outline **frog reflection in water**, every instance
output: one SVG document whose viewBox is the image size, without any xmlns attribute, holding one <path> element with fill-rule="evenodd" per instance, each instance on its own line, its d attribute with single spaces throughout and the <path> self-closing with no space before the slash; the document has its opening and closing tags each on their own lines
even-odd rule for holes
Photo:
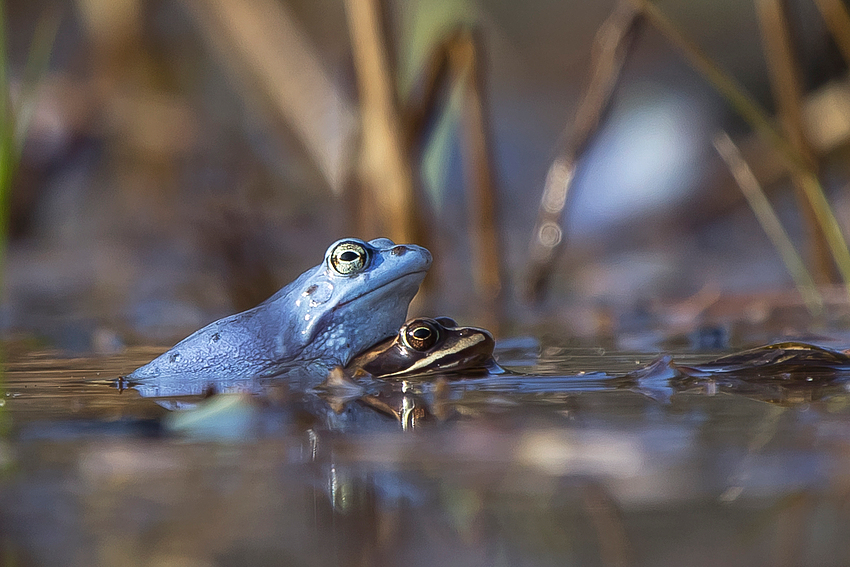
<svg viewBox="0 0 850 567">
<path fill-rule="evenodd" d="M 318 376 L 334 365 L 346 365 L 354 355 L 394 333 L 403 322 L 409 305 L 431 263 L 431 255 L 426 249 L 413 245 L 397 245 L 385 237 L 367 242 L 350 238 L 338 241 L 329 247 L 321 264 L 309 270 L 257 307 L 216 321 L 191 335 L 163 354 L 125 377 L 130 383 L 140 384 L 147 389 L 147 395 L 164 395 L 204 390 L 207 384 L 277 375 L 296 367 L 314 367 Z"/>
<path fill-rule="evenodd" d="M 488 330 L 472 327 L 460 327 L 451 317 L 415 318 L 405 323 L 395 336 L 376 345 L 354 358 L 345 369 L 337 368 L 332 371 L 323 385 L 329 394 L 326 398 L 337 411 L 341 411 L 346 402 L 356 399 L 373 409 L 397 418 L 405 429 L 430 416 L 433 409 L 416 392 L 414 382 L 436 377 L 434 390 L 435 398 L 439 397 L 445 379 L 502 372 L 493 359 L 495 342 Z M 385 380 L 384 388 L 369 393 L 354 380 L 368 377 Z"/>
</svg>

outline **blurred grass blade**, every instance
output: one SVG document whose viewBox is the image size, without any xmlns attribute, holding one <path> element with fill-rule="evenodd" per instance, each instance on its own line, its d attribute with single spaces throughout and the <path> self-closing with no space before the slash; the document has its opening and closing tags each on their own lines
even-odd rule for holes
<svg viewBox="0 0 850 567">
<path fill-rule="evenodd" d="M 12 138 L 14 131 L 9 98 L 10 94 L 7 65 L 5 0 L 0 0 L 0 294 L 4 288 L 3 269 L 5 265 L 5 254 L 9 220 L 9 196 L 11 180 L 12 156 Z M 4 452 L 5 447 L 3 439 L 8 438 L 8 418 L 5 406 L 4 369 L 0 366 L 0 411 L 0 453 Z M 4 457 L 0 455 L 0 462 Z"/>
<path fill-rule="evenodd" d="M 61 20 L 62 12 L 59 6 L 55 4 L 44 12 L 38 22 L 30 47 L 24 72 L 19 102 L 15 115 L 15 126 L 14 139 L 17 159 L 20 156 L 29 126 L 37 104 L 37 92 L 42 79 L 47 71 Z"/>
<path fill-rule="evenodd" d="M 461 147 L 464 158 L 464 171 L 466 190 L 468 196 L 469 236 L 472 247 L 473 269 L 473 279 L 478 296 L 483 308 L 480 315 L 482 324 L 497 333 L 501 322 L 501 304 L 499 300 L 504 273 L 501 238 L 498 228 L 498 210 L 496 190 L 496 175 L 492 157 L 493 145 L 489 119 L 489 103 L 486 93 L 483 65 L 484 47 L 479 35 L 468 29 L 463 29 L 459 34 L 449 57 L 455 70 L 456 82 L 463 86 Z"/>
<path fill-rule="evenodd" d="M 46 11 L 39 21 L 30 48 L 25 72 L 16 109 L 12 103 L 6 31 L 5 2 L 0 0 L 0 90 L 0 174 L 0 290 L 5 282 L 5 262 L 10 212 L 10 202 L 13 178 L 20 159 L 31 118 L 36 106 L 38 86 L 47 69 L 58 29 L 61 13 L 57 5 Z M 0 365 L 0 439 L 7 437 L 10 423 L 5 411 L 5 392 L 3 388 L 3 369 Z M 0 441 L 0 470 L 4 464 L 4 447 Z M 0 350 L 0 363 L 5 358 Z"/>
<path fill-rule="evenodd" d="M 400 12 L 402 31 L 398 48 L 397 87 L 412 148 L 420 154 L 420 173 L 425 191 L 435 210 L 441 210 L 444 204 L 451 152 L 456 147 L 457 133 L 463 112 L 464 86 L 460 82 L 448 83 L 449 65 L 448 56 L 458 37 L 457 29 L 474 26 L 481 18 L 474 3 L 469 0 L 410 0 Z M 442 102 L 438 108 L 437 98 Z"/>
<path fill-rule="evenodd" d="M 381 0 L 345 0 L 344 5 L 349 27 L 360 102 L 361 138 L 360 161 L 360 176 L 371 201 L 369 205 L 378 211 L 377 219 L 382 231 L 397 242 L 422 242 L 422 223 L 417 212 L 413 168 L 402 123 L 393 63 L 384 26 L 384 10 Z"/>
<path fill-rule="evenodd" d="M 686 38 L 664 14 L 649 0 L 631 0 L 639 6 L 649 23 L 663 35 L 672 46 L 680 52 L 696 71 L 704 77 L 732 107 L 737 112 L 758 132 L 767 138 L 770 144 L 784 154 L 794 167 L 805 167 L 800 157 L 789 145 L 775 126 L 771 118 L 745 90 L 730 76 L 721 69 L 692 42 Z"/>
<path fill-rule="evenodd" d="M 767 61 L 773 96 L 776 106 L 777 121 L 785 137 L 808 165 L 808 171 L 815 172 L 819 169 L 817 156 L 812 149 L 804 124 L 803 111 L 803 95 L 792 35 L 792 23 L 789 19 L 785 0 L 755 0 L 764 53 Z M 824 234 L 819 225 L 813 206 L 805 194 L 804 181 L 800 170 L 793 170 L 791 176 L 803 225 L 805 255 L 814 278 L 820 283 L 835 283 L 837 275 Z"/>
<path fill-rule="evenodd" d="M 27 66 L 16 109 L 12 103 L 11 92 L 11 83 L 9 77 L 5 12 L 5 3 L 0 0 L 0 88 L 2 92 L 0 96 L 0 133 L 0 285 L 2 285 L 8 232 L 11 186 L 16 168 L 20 159 L 30 120 L 36 104 L 37 87 L 47 68 L 60 20 L 60 12 L 57 6 L 47 11 L 39 22 L 30 47 Z"/>
<path fill-rule="evenodd" d="M 564 212 L 577 168 L 587 147 L 597 131 L 609 108 L 614 91 L 619 81 L 623 67 L 641 27 L 641 13 L 627 0 L 620 0 L 597 31 L 593 42 L 590 79 L 585 87 L 571 126 L 566 131 L 564 144 L 550 166 L 545 181 L 529 252 L 529 263 L 524 294 L 528 300 L 539 301 L 543 299 L 558 254 L 564 246 Z"/>
<path fill-rule="evenodd" d="M 727 101 L 736 111 L 784 157 L 790 170 L 799 175 L 801 189 L 811 204 L 816 218 L 825 238 L 848 293 L 850 296 L 850 251 L 833 212 L 825 196 L 819 181 L 804 157 L 784 138 L 769 116 L 735 80 L 721 69 L 694 44 L 690 41 L 649 0 L 632 0 L 643 12 L 650 24 L 661 33 L 685 58 Z"/>
<path fill-rule="evenodd" d="M 850 295 L 850 251 L 848 251 L 847 243 L 823 190 L 821 183 L 815 174 L 809 171 L 803 171 L 800 177 L 801 186 L 806 196 L 811 203 L 817 219 L 823 231 L 847 291 Z"/>
<path fill-rule="evenodd" d="M 846 65 L 850 66 L 850 15 L 846 6 L 842 0 L 813 0 L 819 10 L 843 57 Z"/>
<path fill-rule="evenodd" d="M 501 235 L 498 229 L 496 178 L 492 155 L 492 138 L 489 121 L 489 105 L 482 62 L 486 55 L 482 38 L 472 25 L 459 24 L 450 33 L 446 33 L 432 46 L 427 58 L 421 65 L 417 89 L 409 91 L 403 115 L 412 154 L 420 156 L 420 168 L 434 208 L 439 209 L 443 203 L 448 155 L 455 142 L 455 132 L 459 130 L 459 143 L 463 166 L 464 185 L 467 198 L 468 235 L 472 251 L 472 273 L 479 308 L 476 317 L 479 324 L 497 332 L 501 319 L 501 304 L 499 300 L 504 276 L 502 261 Z M 436 123 L 430 132 L 427 123 Z"/>
<path fill-rule="evenodd" d="M 5 219 L 8 200 L 7 195 L 11 176 L 12 136 L 14 129 L 13 116 L 11 111 L 10 94 L 10 86 L 8 76 L 6 42 L 5 0 L 0 0 L 0 89 L 3 89 L 0 93 L 0 217 L 2 217 L 0 228 L 0 238 L 4 238 L 6 233 Z"/>
<path fill-rule="evenodd" d="M 334 193 L 341 193 L 350 176 L 350 154 L 356 132 L 355 110 L 346 94 L 324 67 L 317 51 L 285 3 L 269 0 L 254 0 L 239 2 L 224 0 L 183 0 L 182 3 L 198 25 L 204 39 L 224 64 L 225 69 L 235 78 L 236 92 L 251 102 L 259 101 L 262 107 L 270 108 L 290 126 L 304 146 Z"/>
<path fill-rule="evenodd" d="M 714 146 L 730 170 L 760 224 L 776 249 L 794 281 L 797 288 L 800 293 L 807 308 L 812 315 L 820 315 L 823 310 L 823 299 L 816 286 L 812 277 L 764 193 L 755 176 L 738 149 L 727 133 L 721 132 L 714 137 Z"/>
</svg>

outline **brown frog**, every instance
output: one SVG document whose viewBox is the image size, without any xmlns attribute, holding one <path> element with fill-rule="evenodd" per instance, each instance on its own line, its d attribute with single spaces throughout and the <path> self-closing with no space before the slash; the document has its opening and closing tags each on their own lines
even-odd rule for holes
<svg viewBox="0 0 850 567">
<path fill-rule="evenodd" d="M 348 401 L 356 400 L 380 412 L 396 418 L 406 430 L 435 414 L 443 418 L 440 401 L 447 396 L 446 378 L 456 378 L 471 374 L 477 375 L 501 371 L 492 358 L 495 342 L 491 334 L 484 329 L 458 326 L 457 322 L 448 317 L 411 319 L 402 326 L 396 336 L 377 344 L 356 356 L 344 370 L 338 367 L 332 371 L 323 385 L 328 394 L 326 398 L 335 410 L 340 411 Z M 434 403 L 428 404 L 417 391 L 413 381 L 438 375 L 433 387 Z M 356 380 L 368 377 L 387 381 L 384 386 L 369 393 Z"/>
<path fill-rule="evenodd" d="M 400 379 L 409 380 L 438 373 L 467 374 L 474 372 L 483 373 L 495 365 L 492 357 L 495 344 L 493 337 L 487 330 L 474 327 L 462 327 L 449 317 L 417 318 L 407 321 L 395 336 L 375 345 L 355 357 L 346 369 L 353 373 L 360 370 L 380 379 Z"/>
</svg>

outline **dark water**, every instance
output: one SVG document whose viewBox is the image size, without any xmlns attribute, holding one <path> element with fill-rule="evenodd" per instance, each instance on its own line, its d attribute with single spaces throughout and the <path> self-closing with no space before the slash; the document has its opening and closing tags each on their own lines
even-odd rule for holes
<svg viewBox="0 0 850 567">
<path fill-rule="evenodd" d="M 639 381 L 621 376 L 647 364 L 654 356 L 528 343 L 502 344 L 500 363 L 527 376 L 503 375 L 452 382 L 440 398 L 442 419 L 431 419 L 405 431 L 392 419 L 353 402 L 340 415 L 280 384 L 261 397 L 238 393 L 216 396 L 187 411 L 169 411 L 132 390 L 118 391 L 110 381 L 152 357 L 153 349 L 102 359 L 58 359 L 42 352 L 10 356 L 5 366 L 0 451 L 0 565 L 206 566 L 323 565 L 555 565 L 845 565 L 850 563 L 850 401 L 843 377 L 833 375 L 747 388 L 723 382 L 692 382 L 660 375 Z M 425 384 L 424 399 L 437 399 Z"/>
</svg>

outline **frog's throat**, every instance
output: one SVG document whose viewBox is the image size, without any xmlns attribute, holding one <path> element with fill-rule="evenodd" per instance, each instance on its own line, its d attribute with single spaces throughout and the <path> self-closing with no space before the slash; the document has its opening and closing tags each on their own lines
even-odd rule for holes
<svg viewBox="0 0 850 567">
<path fill-rule="evenodd" d="M 428 269 L 424 269 L 406 273 L 388 281 L 377 287 L 371 289 L 337 304 L 336 309 L 345 306 L 364 297 L 375 293 L 406 278 L 416 276 L 417 276 L 422 280 Z"/>
<path fill-rule="evenodd" d="M 371 311 L 375 310 L 379 313 L 384 310 L 375 308 L 375 303 L 386 301 L 393 305 L 392 316 L 386 315 L 371 323 L 373 330 L 381 329 L 374 337 L 373 343 L 392 336 L 404 319 L 410 302 L 415 295 L 427 269 L 420 269 L 404 273 L 382 283 L 378 286 L 367 290 L 334 305 L 325 312 L 315 317 L 305 326 L 289 325 L 296 329 L 295 340 L 302 351 L 315 341 L 318 336 L 332 325 L 332 321 L 340 312 L 345 313 L 347 305 L 350 309 Z M 279 353 L 285 353 L 294 335 L 279 334 L 277 338 L 277 348 Z M 369 347 L 368 343 L 349 353 L 339 363 L 345 364 L 360 351 Z M 295 357 L 304 358 L 303 354 Z"/>
</svg>

